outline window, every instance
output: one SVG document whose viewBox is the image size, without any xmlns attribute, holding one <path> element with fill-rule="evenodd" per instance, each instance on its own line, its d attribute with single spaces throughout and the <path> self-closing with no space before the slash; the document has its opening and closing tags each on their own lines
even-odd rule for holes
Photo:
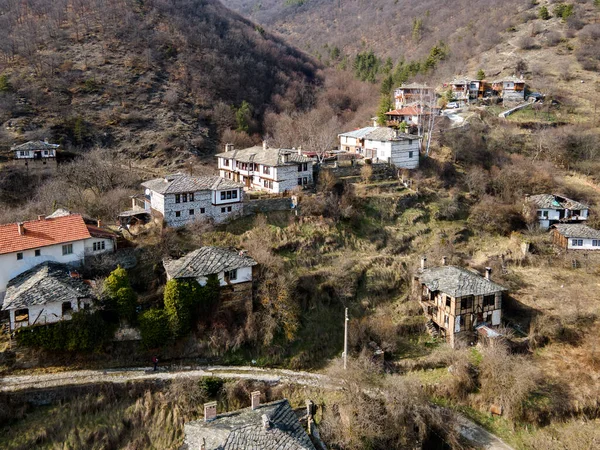
<svg viewBox="0 0 600 450">
<path fill-rule="evenodd" d="M 24 253 L 21 252 L 17 253 L 16 258 L 17 256 L 17 260 L 23 260 L 23 254 Z"/>
<path fill-rule="evenodd" d="M 48 155 L 48 151 L 46 149 L 44 152 L 45 157 L 46 156 Z"/>
<path fill-rule="evenodd" d="M 71 244 L 67 244 L 62 246 L 62 254 L 65 255 L 73 254 L 73 245 Z"/>
<path fill-rule="evenodd" d="M 224 191 L 220 193 L 221 200 L 225 200 L 226 198 L 226 191 L 225 193 Z"/>
<path fill-rule="evenodd" d="M 461 309 L 471 309 L 473 305 L 473 296 L 469 296 L 461 299 Z"/>
<path fill-rule="evenodd" d="M 303 166 L 303 171 L 307 171 L 308 169 L 308 163 L 304 163 Z"/>
<path fill-rule="evenodd" d="M 414 140 L 410 139 L 408 141 L 409 145 L 412 145 L 413 141 Z"/>
<path fill-rule="evenodd" d="M 40 249 L 36 249 L 35 252 L 35 256 L 37 257 L 41 256 L 41 251 Z"/>
<path fill-rule="evenodd" d="M 263 166 L 263 173 L 266 174 L 270 174 L 270 167 L 268 166 Z"/>
<path fill-rule="evenodd" d="M 308 179 L 309 178 L 305 177 L 303 179 L 303 184 L 306 185 L 308 184 Z"/>
<path fill-rule="evenodd" d="M 205 208 L 200 208 L 200 213 L 203 214 L 205 213 Z"/>
<path fill-rule="evenodd" d="M 180 194 L 176 194 L 175 197 L 175 203 L 179 203 L 181 202 L 181 198 Z"/>
<path fill-rule="evenodd" d="M 231 199 L 232 198 L 232 194 L 231 191 L 227 191 L 226 193 L 226 197 L 227 199 Z"/>
<path fill-rule="evenodd" d="M 225 272 L 225 280 L 228 281 L 236 280 L 237 278 L 237 269 L 235 269 Z"/>
<path fill-rule="evenodd" d="M 187 194 L 185 193 L 183 194 L 182 195 L 182 202 L 187 202 L 188 198 Z"/>
<path fill-rule="evenodd" d="M 302 184 L 302 178 L 298 178 L 298 185 L 301 186 Z"/>
<path fill-rule="evenodd" d="M 493 294 L 489 295 L 485 295 L 483 298 L 483 307 L 488 307 L 492 306 L 492 308 L 495 304 L 495 295 Z"/>
<path fill-rule="evenodd" d="M 26 152 L 24 151 L 20 151 L 20 156 L 26 156 Z"/>
<path fill-rule="evenodd" d="M 180 211 L 176 211 L 175 213 L 175 217 L 179 217 L 181 216 L 181 212 Z"/>
<path fill-rule="evenodd" d="M 224 207 L 221 208 L 221 213 L 225 213 L 226 212 L 226 208 Z"/>
<path fill-rule="evenodd" d="M 194 215 L 195 213 L 194 209 L 190 209 L 189 211 L 189 215 Z"/>
<path fill-rule="evenodd" d="M 192 202 L 194 201 L 194 193 L 189 193 L 189 201 Z"/>
<path fill-rule="evenodd" d="M 600 246 L 600 240 L 592 240 L 592 246 Z"/>
<path fill-rule="evenodd" d="M 583 240 L 581 239 L 572 239 L 572 246 L 583 246 Z"/>
<path fill-rule="evenodd" d="M 541 211 L 541 217 L 546 218 L 546 220 L 549 216 L 549 212 L 547 211 Z"/>
<path fill-rule="evenodd" d="M 412 159 L 413 157 L 413 153 L 414 153 L 413 151 L 409 151 L 409 159 Z"/>
<path fill-rule="evenodd" d="M 62 315 L 70 314 L 72 311 L 72 306 L 71 302 L 63 302 L 62 305 Z"/>
<path fill-rule="evenodd" d="M 229 160 L 224 158 L 223 161 L 223 165 L 225 166 L 229 166 Z"/>
<path fill-rule="evenodd" d="M 230 192 L 232 192 L 232 199 L 237 199 L 237 190 L 235 190 Z"/>
<path fill-rule="evenodd" d="M 18 322 L 29 322 L 29 317 L 28 308 L 23 308 L 25 309 L 21 309 L 15 310 L 15 321 Z"/>
<path fill-rule="evenodd" d="M 298 166 L 298 172 L 302 172 L 303 168 L 302 170 L 302 165 L 301 162 Z"/>
<path fill-rule="evenodd" d="M 232 211 L 232 207 L 230 206 L 227 207 L 227 212 L 231 212 Z"/>
<path fill-rule="evenodd" d="M 98 241 L 93 243 L 93 251 L 96 251 L 105 250 L 105 241 Z"/>
<path fill-rule="evenodd" d="M 450 307 L 451 305 L 451 297 L 447 296 L 446 295 L 445 300 L 446 307 Z"/>
</svg>

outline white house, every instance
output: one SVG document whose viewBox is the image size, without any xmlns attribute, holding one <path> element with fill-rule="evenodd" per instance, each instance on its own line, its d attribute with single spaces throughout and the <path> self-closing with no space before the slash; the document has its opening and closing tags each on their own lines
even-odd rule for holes
<svg viewBox="0 0 600 450">
<path fill-rule="evenodd" d="M 566 250 L 596 250 L 600 251 L 600 231 L 587 226 L 583 224 L 556 224 L 552 226 L 553 241 L 557 245 Z"/>
<path fill-rule="evenodd" d="M 89 287 L 70 266 L 50 261 L 45 261 L 9 280 L 7 290 L 3 301 L 2 310 L 9 310 L 11 331 L 23 327 L 53 323 L 63 320 L 70 320 L 73 312 L 91 307 L 92 303 L 91 291 Z"/>
<path fill-rule="evenodd" d="M 201 286 L 205 285 L 210 275 L 217 275 L 221 286 L 235 285 L 238 284 L 252 282 L 253 278 L 253 267 L 257 265 L 257 262 L 243 253 L 235 250 L 225 248 L 213 247 L 203 247 L 190 253 L 179 259 L 165 259 L 163 263 L 168 280 L 173 279 L 177 279 L 192 278 L 196 279 Z"/>
<path fill-rule="evenodd" d="M 419 153 L 421 144 L 421 140 L 419 136 L 402 133 L 387 127 L 368 127 L 369 131 L 365 133 L 361 133 L 361 143 L 362 147 L 358 152 L 367 158 L 371 158 L 377 162 L 387 162 L 399 168 L 413 169 L 419 167 Z"/>
<path fill-rule="evenodd" d="M 86 243 L 94 240 L 83 219 L 80 215 L 73 214 L 66 216 L 46 219 L 42 215 L 37 220 L 10 224 L 0 225 L 0 299 L 4 297 L 9 280 L 39 264 L 46 261 L 51 261 L 74 265 L 80 265 L 84 260 Z"/>
<path fill-rule="evenodd" d="M 394 90 L 395 109 L 400 109 L 406 106 L 411 105 L 414 103 L 425 104 L 429 104 L 435 100 L 435 89 L 425 84 L 413 83 L 402 85 Z"/>
<path fill-rule="evenodd" d="M 364 154 L 364 141 L 366 136 L 370 133 L 378 128 L 377 126 L 371 126 L 343 133 L 338 134 L 339 142 L 339 146 L 340 150 L 344 150 L 348 152 L 360 154 Z"/>
<path fill-rule="evenodd" d="M 526 196 L 526 202 L 530 203 L 536 208 L 539 225 L 541 229 L 547 229 L 552 225 L 556 223 L 577 223 L 588 219 L 589 207 L 579 202 L 557 194 L 541 194 Z"/>
<path fill-rule="evenodd" d="M 147 181 L 141 184 L 145 189 L 145 210 L 164 218 L 165 223 L 169 226 L 176 227 L 183 226 L 196 220 L 211 219 L 219 223 L 241 214 L 243 207 L 243 184 L 227 179 L 216 176 L 190 177 L 179 173 Z"/>
<path fill-rule="evenodd" d="M 29 169 L 49 169 L 56 168 L 56 153 L 59 146 L 58 144 L 51 144 L 45 141 L 30 141 L 23 144 L 14 146 L 10 149 L 14 152 L 14 157 L 17 164 L 26 166 Z"/>
<path fill-rule="evenodd" d="M 303 155 L 300 149 L 292 149 L 272 148 L 267 146 L 265 141 L 262 146 L 256 146 L 240 150 L 235 150 L 232 144 L 227 144 L 225 152 L 217 154 L 219 174 L 222 178 L 243 183 L 246 189 L 252 189 L 265 191 L 273 193 L 280 193 L 300 187 L 306 187 L 313 184 L 313 160 Z"/>
</svg>

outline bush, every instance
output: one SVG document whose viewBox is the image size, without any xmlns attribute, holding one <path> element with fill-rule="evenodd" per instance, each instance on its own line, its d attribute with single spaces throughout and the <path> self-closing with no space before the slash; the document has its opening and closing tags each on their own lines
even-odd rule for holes
<svg viewBox="0 0 600 450">
<path fill-rule="evenodd" d="M 192 310 L 195 300 L 199 293 L 200 285 L 194 280 L 172 279 L 167 282 L 164 293 L 164 304 L 169 323 L 171 330 L 175 336 L 180 337 L 185 335 L 191 331 L 193 311 Z"/>
<path fill-rule="evenodd" d="M 525 222 L 518 208 L 512 205 L 502 204 L 494 201 L 490 198 L 487 198 L 472 208 L 468 221 L 469 225 L 475 230 L 487 232 L 491 234 L 497 234 L 507 236 L 513 231 L 524 228 Z"/>
<path fill-rule="evenodd" d="M 130 323 L 134 322 L 137 303 L 137 296 L 131 287 L 128 275 L 126 270 L 119 266 L 111 272 L 104 282 L 104 291 L 110 300 L 111 307 L 117 311 L 120 318 L 129 321 Z"/>
<path fill-rule="evenodd" d="M 150 309 L 140 314 L 139 321 L 139 327 L 143 345 L 147 348 L 156 348 L 162 346 L 170 337 L 170 330 L 168 317 L 165 311 L 161 309 Z"/>
<path fill-rule="evenodd" d="M 11 83 L 9 81 L 8 75 L 4 74 L 0 76 L 0 92 L 11 92 L 13 88 L 12 87 Z"/>
<path fill-rule="evenodd" d="M 137 300 L 137 296 L 131 287 L 126 287 L 118 289 L 117 294 L 116 293 L 117 309 L 120 318 L 126 319 L 126 320 L 131 323 L 134 321 L 136 312 Z"/>
<path fill-rule="evenodd" d="M 538 17 L 543 20 L 547 20 L 551 18 L 551 16 L 546 6 L 541 6 L 538 12 Z"/>
<path fill-rule="evenodd" d="M 126 270 L 119 265 L 106 279 L 104 283 L 105 292 L 109 297 L 113 298 L 117 298 L 117 293 L 120 289 L 130 287 L 129 279 Z"/>
<path fill-rule="evenodd" d="M 566 21 L 569 17 L 573 15 L 574 11 L 574 6 L 573 4 L 569 4 L 559 3 L 554 7 L 553 12 L 556 17 L 560 17 L 564 21 Z"/>
<path fill-rule="evenodd" d="M 535 46 L 535 40 L 532 38 L 528 36 L 522 36 L 522 37 L 518 39 L 517 44 L 518 47 L 523 50 L 529 50 L 534 48 Z"/>
</svg>

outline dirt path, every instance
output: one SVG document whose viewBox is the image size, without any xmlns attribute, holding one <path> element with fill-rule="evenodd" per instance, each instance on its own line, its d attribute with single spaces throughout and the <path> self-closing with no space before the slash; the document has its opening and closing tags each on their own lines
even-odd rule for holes
<svg viewBox="0 0 600 450">
<path fill-rule="evenodd" d="M 245 379 L 266 382 L 274 385 L 282 383 L 294 384 L 329 389 L 341 389 L 340 383 L 325 375 L 315 373 L 277 369 L 266 369 L 244 366 L 209 366 L 200 368 L 184 367 L 169 369 L 162 368 L 155 373 L 150 367 L 98 370 L 82 370 L 43 374 L 8 376 L 0 378 L 0 392 L 12 392 L 29 389 L 38 389 L 109 382 L 114 383 L 124 383 L 133 381 L 154 380 L 167 380 L 187 378 L 196 378 L 212 376 L 231 379 Z M 488 450 L 514 450 L 500 439 L 463 416 L 457 414 L 458 420 L 457 429 L 462 436 L 480 448 Z"/>
</svg>

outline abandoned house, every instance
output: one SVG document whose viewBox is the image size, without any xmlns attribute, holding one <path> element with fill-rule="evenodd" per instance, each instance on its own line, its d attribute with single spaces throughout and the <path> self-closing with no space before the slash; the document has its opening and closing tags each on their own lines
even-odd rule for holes
<svg viewBox="0 0 600 450">
<path fill-rule="evenodd" d="M 554 244 L 559 247 L 565 250 L 600 250 L 600 231 L 583 224 L 556 224 L 552 226 L 552 235 Z"/>
<path fill-rule="evenodd" d="M 9 281 L 1 310 L 9 311 L 10 319 L 10 329 L 14 330 L 23 327 L 53 323 L 63 320 L 70 320 L 72 313 L 84 309 L 90 308 L 92 304 L 91 290 L 87 283 L 68 265 L 50 261 L 46 261 L 22 273 Z"/>
<path fill-rule="evenodd" d="M 247 190 L 258 190 L 273 193 L 281 193 L 298 188 L 313 186 L 313 160 L 303 155 L 301 149 L 270 148 L 264 141 L 262 146 L 256 146 L 240 150 L 235 150 L 232 144 L 227 144 L 225 152 L 217 154 L 219 174 L 223 178 L 241 182 Z"/>
<path fill-rule="evenodd" d="M 497 326 L 501 324 L 501 315 L 503 299 L 506 289 L 490 279 L 491 269 L 487 267 L 485 277 L 475 272 L 465 268 L 448 265 L 443 265 L 438 267 L 426 268 L 426 259 L 422 258 L 421 269 L 415 277 L 415 281 L 421 304 L 426 316 L 432 321 L 434 326 L 453 348 L 460 342 L 470 342 L 476 338 L 475 329 L 479 325 Z"/>
<path fill-rule="evenodd" d="M 243 185 L 232 180 L 214 176 L 193 177 L 179 173 L 147 181 L 141 184 L 145 189 L 143 203 L 143 209 L 155 216 L 163 219 L 166 225 L 172 227 L 183 226 L 196 220 L 210 219 L 218 223 L 240 215 L 243 209 Z"/>
<path fill-rule="evenodd" d="M 394 90 L 394 106 L 396 110 L 415 103 L 422 104 L 429 104 L 436 100 L 435 89 L 425 84 L 413 83 L 402 85 Z"/>
<path fill-rule="evenodd" d="M 514 76 L 510 76 L 492 82 L 492 88 L 501 98 L 502 96 L 504 102 L 523 102 L 525 99 L 525 81 L 521 78 Z"/>
<path fill-rule="evenodd" d="M 51 144 L 45 141 L 30 141 L 23 144 L 14 146 L 10 149 L 14 152 L 14 157 L 15 165 L 25 167 L 29 170 L 54 170 L 57 166 L 57 149 L 59 148 L 59 144 Z"/>
<path fill-rule="evenodd" d="M 526 196 L 526 202 L 533 206 L 537 212 L 537 216 L 540 228 L 547 229 L 552 225 L 556 223 L 577 223 L 588 219 L 589 207 L 577 201 L 573 200 L 561 195 L 553 194 L 541 194 L 537 195 Z"/>
<path fill-rule="evenodd" d="M 393 165 L 398 168 L 414 169 L 419 167 L 419 157 L 421 144 L 421 140 L 419 136 L 412 135 L 403 133 L 393 129 L 385 127 L 378 127 L 373 131 L 366 135 L 364 139 L 364 157 L 371 158 L 376 162 L 385 162 Z"/>
<path fill-rule="evenodd" d="M 105 237 L 94 237 L 80 214 L 70 214 L 65 216 L 47 218 L 39 215 L 38 220 L 0 225 L 0 301 L 4 295 L 9 280 L 37 265 L 45 261 L 53 261 L 73 265 L 80 265 L 84 260 L 86 254 L 97 254 L 112 251 L 113 239 Z"/>
<path fill-rule="evenodd" d="M 221 288 L 221 296 L 224 304 L 243 306 L 244 302 L 252 300 L 252 292 L 253 270 L 258 263 L 244 252 L 231 249 L 207 246 L 198 249 L 178 259 L 164 259 L 163 264 L 168 280 L 191 278 L 196 279 L 201 286 L 205 285 L 210 275 L 217 275 Z"/>
<path fill-rule="evenodd" d="M 286 399 L 260 404 L 260 391 L 252 392 L 251 407 L 232 412 L 217 415 L 217 402 L 205 403 L 204 408 L 204 419 L 184 424 L 184 444 L 181 450 L 194 450 L 198 449 L 209 450 L 242 449 L 265 450 L 315 450 L 313 443 L 304 429 L 296 413 Z"/>
</svg>

